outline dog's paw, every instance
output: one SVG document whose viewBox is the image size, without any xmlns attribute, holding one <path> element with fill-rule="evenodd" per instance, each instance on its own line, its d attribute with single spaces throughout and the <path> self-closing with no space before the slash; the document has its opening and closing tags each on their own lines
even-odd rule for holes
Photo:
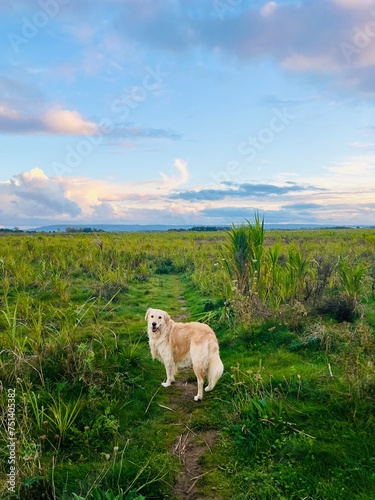
<svg viewBox="0 0 375 500">
<path fill-rule="evenodd" d="M 205 391 L 208 392 L 212 390 L 209 385 L 205 387 Z"/>
<path fill-rule="evenodd" d="M 175 380 L 173 379 L 169 380 L 169 381 L 167 380 L 166 382 L 162 382 L 162 384 L 160 384 L 164 387 L 168 387 L 175 383 Z"/>
<path fill-rule="evenodd" d="M 202 399 L 202 397 L 201 397 L 197 395 L 198 396 L 194 396 L 194 400 L 197 401 L 203 400 Z"/>
</svg>

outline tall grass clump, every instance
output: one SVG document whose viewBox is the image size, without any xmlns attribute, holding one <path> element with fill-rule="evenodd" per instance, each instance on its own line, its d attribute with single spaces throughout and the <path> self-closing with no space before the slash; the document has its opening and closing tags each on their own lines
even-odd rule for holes
<svg viewBox="0 0 375 500">
<path fill-rule="evenodd" d="M 285 252 L 279 240 L 271 247 L 265 247 L 265 236 L 264 219 L 261 220 L 257 212 L 253 224 L 247 220 L 247 225 L 233 226 L 227 234 L 227 242 L 224 247 L 225 262 L 227 270 L 233 282 L 231 302 L 236 316 L 244 323 L 251 323 L 251 321 L 269 319 L 279 312 L 286 304 L 295 307 L 295 303 L 303 300 L 306 292 L 306 284 L 307 276 L 310 272 L 310 258 L 304 256 L 297 245 L 291 245 Z"/>
<path fill-rule="evenodd" d="M 239 291 L 245 294 L 252 290 L 259 292 L 261 280 L 263 245 L 265 233 L 264 228 L 264 220 L 260 221 L 259 214 L 256 214 L 254 224 L 250 224 L 249 220 L 247 225 L 241 225 L 237 227 L 233 225 L 231 230 L 227 234 L 227 242 L 224 247 L 224 257 L 227 270 L 234 281 Z"/>
<path fill-rule="evenodd" d="M 342 292 L 342 294 L 347 301 L 351 310 L 354 315 L 360 314 L 360 301 L 367 269 L 366 265 L 360 262 L 355 265 L 351 265 L 349 261 L 341 256 L 340 257 L 338 267 L 338 274 Z"/>
<path fill-rule="evenodd" d="M 318 312 L 329 316 L 340 322 L 345 321 L 352 322 L 361 317 L 364 313 L 363 302 L 370 290 L 369 269 L 369 265 L 363 261 L 359 261 L 351 255 L 340 254 L 331 276 L 330 285 L 320 297 L 316 304 L 316 308 Z"/>
<path fill-rule="evenodd" d="M 265 317 L 269 314 L 264 306 L 264 299 L 266 292 L 266 285 L 267 279 L 264 264 L 264 239 L 265 235 L 264 220 L 261 220 L 259 214 L 256 212 L 254 224 L 248 221 L 246 225 L 232 226 L 231 230 L 227 232 L 227 240 L 223 248 L 223 257 L 226 269 L 232 281 L 230 302 L 235 315 L 241 322 L 249 324 L 257 317 Z"/>
<path fill-rule="evenodd" d="M 302 246 L 300 242 L 291 240 L 283 244 L 279 239 L 272 246 L 266 243 L 264 223 L 256 212 L 254 223 L 248 222 L 239 226 L 233 226 L 227 233 L 227 240 L 223 248 L 225 267 L 232 282 L 230 301 L 235 317 L 240 323 L 249 324 L 255 321 L 275 320 L 283 322 L 293 329 L 300 330 L 305 326 L 306 318 L 317 313 L 330 314 L 339 320 L 352 321 L 361 315 L 361 303 L 366 289 L 368 265 L 360 261 L 354 264 L 350 258 L 342 252 L 342 248 L 337 249 L 332 246 L 328 254 L 320 253 L 310 243 Z M 339 252 L 335 259 L 335 252 Z"/>
</svg>

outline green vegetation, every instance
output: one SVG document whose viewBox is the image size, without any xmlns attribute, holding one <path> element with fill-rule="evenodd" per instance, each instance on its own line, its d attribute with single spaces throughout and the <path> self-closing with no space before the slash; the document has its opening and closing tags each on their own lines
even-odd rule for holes
<svg viewBox="0 0 375 500">
<path fill-rule="evenodd" d="M 254 222 L 226 231 L 107 234 L 82 233 L 40 234 L 14 233 L 0 235 L 0 378 L 1 382 L 0 489 L 3 498 L 139 500 L 143 498 L 178 498 L 182 490 L 176 489 L 184 454 L 174 452 L 187 428 L 197 447 L 211 439 L 196 460 L 200 468 L 188 487 L 205 498 L 242 499 L 370 499 L 375 497 L 374 399 L 375 395 L 375 233 L 373 229 L 294 231 L 264 231 L 264 223 L 256 216 Z M 164 376 L 163 364 L 151 361 L 144 317 L 147 307 L 163 308 L 173 316 L 209 322 L 217 332 L 226 371 L 213 392 L 206 394 L 203 402 L 195 403 L 182 384 L 166 389 L 159 386 Z M 9 389 L 15 390 L 15 493 L 8 491 L 10 467 Z M 192 371 L 179 376 L 190 385 L 196 385 Z"/>
</svg>

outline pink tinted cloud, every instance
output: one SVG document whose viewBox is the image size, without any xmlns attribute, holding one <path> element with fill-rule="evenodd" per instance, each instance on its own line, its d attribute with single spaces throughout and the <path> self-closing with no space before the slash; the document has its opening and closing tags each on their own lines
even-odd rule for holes
<svg viewBox="0 0 375 500">
<path fill-rule="evenodd" d="M 70 110 L 59 108 L 48 110 L 43 116 L 41 121 L 45 126 L 45 130 L 50 132 L 51 134 L 62 135 L 91 135 L 97 133 L 98 129 L 97 125 L 94 123 L 84 119 L 80 113 L 74 110 Z"/>
<path fill-rule="evenodd" d="M 11 134 L 27 134 L 64 135 L 95 135 L 98 131 L 98 126 L 93 122 L 85 119 L 78 111 L 66 109 L 59 107 L 52 108 L 39 115 L 35 109 L 32 113 L 26 115 L 5 103 L 0 103 L 0 133 Z"/>
</svg>

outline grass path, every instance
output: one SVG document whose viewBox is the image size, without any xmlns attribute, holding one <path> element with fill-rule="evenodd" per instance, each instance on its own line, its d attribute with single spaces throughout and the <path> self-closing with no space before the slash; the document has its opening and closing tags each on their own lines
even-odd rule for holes
<svg viewBox="0 0 375 500">
<path fill-rule="evenodd" d="M 176 478 L 172 493 L 174 498 L 191 500 L 199 497 L 199 481 L 212 471 L 203 469 L 203 457 L 212 452 L 212 448 L 218 439 L 218 431 L 211 429 L 207 430 L 197 428 L 196 422 L 204 410 L 205 402 L 195 402 L 193 398 L 197 390 L 196 378 L 192 369 L 181 370 L 177 375 L 175 384 L 165 390 L 167 394 L 168 403 L 164 406 L 164 410 L 172 415 L 168 415 L 168 421 L 174 434 L 178 428 L 178 434 L 169 451 L 179 459 L 180 470 Z M 169 275 L 161 277 L 159 282 L 164 290 L 167 289 L 170 302 L 168 311 L 175 321 L 190 321 L 189 309 L 185 296 L 186 286 L 179 275 Z M 220 499 L 216 492 L 210 493 L 205 492 L 204 498 L 213 498 Z M 168 308 L 158 303 L 149 305 L 155 307 Z"/>
</svg>

